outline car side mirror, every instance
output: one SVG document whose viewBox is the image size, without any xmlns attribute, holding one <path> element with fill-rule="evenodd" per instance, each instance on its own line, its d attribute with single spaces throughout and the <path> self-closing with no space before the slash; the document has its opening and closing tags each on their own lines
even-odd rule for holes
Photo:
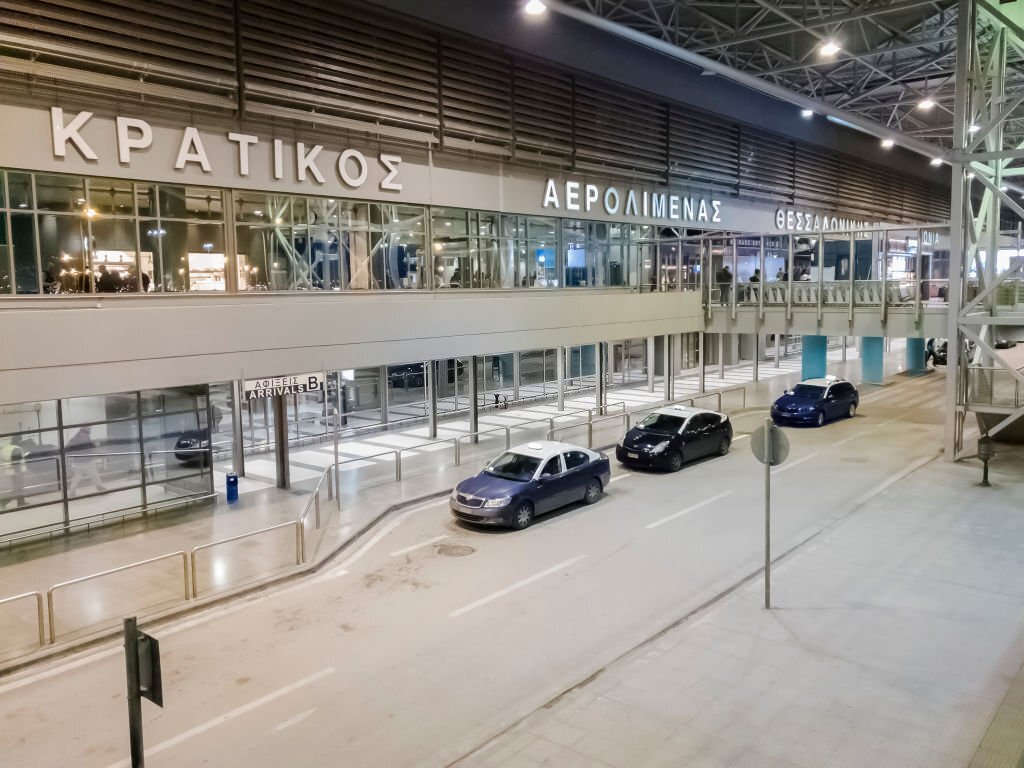
<svg viewBox="0 0 1024 768">
<path fill-rule="evenodd" d="M 783 395 L 790 396 L 794 393 L 793 392 L 792 390 L 785 390 Z"/>
</svg>

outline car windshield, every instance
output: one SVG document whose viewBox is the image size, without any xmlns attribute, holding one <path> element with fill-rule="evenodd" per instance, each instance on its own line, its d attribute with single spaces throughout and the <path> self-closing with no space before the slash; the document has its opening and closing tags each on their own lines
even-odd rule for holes
<svg viewBox="0 0 1024 768">
<path fill-rule="evenodd" d="M 803 398 L 814 399 L 819 399 L 824 395 L 825 389 L 819 386 L 802 384 L 798 384 L 793 390 L 793 395 Z"/>
<path fill-rule="evenodd" d="M 649 415 L 636 425 L 643 430 L 668 434 L 678 432 L 683 426 L 685 419 L 682 417 L 665 414 L 654 413 Z"/>
<path fill-rule="evenodd" d="M 531 480 L 540 464 L 540 459 L 513 452 L 506 452 L 493 461 L 484 471 L 493 476 L 524 482 Z"/>
</svg>

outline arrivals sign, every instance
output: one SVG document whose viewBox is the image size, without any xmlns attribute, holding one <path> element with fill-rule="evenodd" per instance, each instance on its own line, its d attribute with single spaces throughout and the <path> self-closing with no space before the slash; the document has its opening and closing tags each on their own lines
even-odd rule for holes
<svg viewBox="0 0 1024 768">
<path fill-rule="evenodd" d="M 247 401 L 281 395 L 291 395 L 309 392 L 319 392 L 325 389 L 325 377 L 323 372 L 318 372 L 261 378 L 253 380 L 243 380 L 243 398 Z"/>
</svg>

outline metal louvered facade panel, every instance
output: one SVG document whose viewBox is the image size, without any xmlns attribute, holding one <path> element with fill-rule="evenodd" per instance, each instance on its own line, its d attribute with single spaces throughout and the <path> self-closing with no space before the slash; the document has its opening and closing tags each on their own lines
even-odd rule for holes
<svg viewBox="0 0 1024 768">
<path fill-rule="evenodd" d="M 486 47 L 445 39 L 440 44 L 441 102 L 444 137 L 446 144 L 454 139 L 469 143 L 461 145 L 470 148 L 479 143 L 481 151 L 493 154 L 511 155 L 513 142 L 512 87 L 511 61 L 507 56 Z"/>
<path fill-rule="evenodd" d="M 669 114 L 669 175 L 672 180 L 690 184 L 707 184 L 736 191 L 739 185 L 739 126 L 717 118 L 712 115 L 672 104 Z"/>
<path fill-rule="evenodd" d="M 248 0 L 244 5 L 241 35 L 246 102 L 344 118 L 353 129 L 374 133 L 381 125 L 407 127 L 435 132 L 439 124 L 436 52 L 434 36 L 404 25 L 400 30 L 366 9 L 345 8 L 341 3 L 325 14 L 321 4 L 299 0 L 288 4 L 288 13 L 282 13 L 279 3 L 262 0 Z"/>
<path fill-rule="evenodd" d="M 740 175 L 740 190 L 742 194 L 769 200 L 793 200 L 795 177 L 795 146 L 794 141 L 746 126 L 741 126 L 740 131 L 739 163 Z"/>
<path fill-rule="evenodd" d="M 794 200 L 797 205 L 813 206 L 836 210 L 839 205 L 839 161 L 835 156 L 817 148 L 797 145 Z"/>
<path fill-rule="evenodd" d="M 532 157 L 543 164 L 567 167 L 572 161 L 574 140 L 572 107 L 574 82 L 569 74 L 532 62 L 514 62 L 512 85 L 515 152 L 517 157 Z"/>
<path fill-rule="evenodd" d="M 20 74 L 62 81 L 68 72 L 82 68 L 95 77 L 94 83 L 85 75 L 83 85 L 130 93 L 147 92 L 155 98 L 188 102 L 188 90 L 218 97 L 225 106 L 233 104 L 237 82 L 233 33 L 234 24 L 231 0 L 153 0 L 143 6 L 131 0 L 6 0 L 0 3 L 0 70 L 8 80 Z"/>
<path fill-rule="evenodd" d="M 623 171 L 633 171 L 639 176 L 664 178 L 667 165 L 667 115 L 665 105 L 636 92 L 606 83 L 577 79 L 573 105 L 577 162 L 581 161 Z"/>
</svg>

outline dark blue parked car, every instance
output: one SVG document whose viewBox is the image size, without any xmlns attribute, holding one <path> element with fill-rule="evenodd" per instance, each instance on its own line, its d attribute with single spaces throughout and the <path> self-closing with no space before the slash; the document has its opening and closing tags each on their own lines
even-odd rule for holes
<svg viewBox="0 0 1024 768">
<path fill-rule="evenodd" d="M 771 408 L 771 417 L 777 425 L 794 425 L 821 426 L 830 420 L 843 417 L 854 418 L 859 402 L 859 395 L 853 384 L 833 376 L 823 378 L 809 379 L 797 385 L 774 402 Z"/>
<path fill-rule="evenodd" d="M 475 524 L 510 526 L 519 529 L 527 528 L 536 516 L 577 501 L 591 504 L 597 501 L 610 480 L 609 458 L 601 453 L 566 443 L 542 441 L 531 443 L 511 449 L 494 460 L 480 473 L 459 483 L 451 494 L 450 507 L 455 518 Z"/>
</svg>

